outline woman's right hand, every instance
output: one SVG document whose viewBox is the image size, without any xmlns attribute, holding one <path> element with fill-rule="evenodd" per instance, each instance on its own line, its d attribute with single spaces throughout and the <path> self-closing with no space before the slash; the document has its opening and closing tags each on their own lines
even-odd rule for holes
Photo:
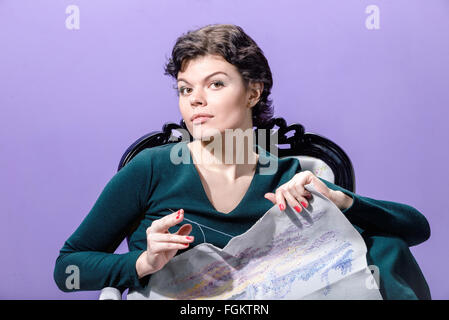
<svg viewBox="0 0 449 320">
<path fill-rule="evenodd" d="M 176 254 L 178 250 L 187 248 L 194 240 L 194 236 L 188 236 L 192 230 L 192 226 L 189 224 L 182 225 L 176 233 L 169 233 L 168 229 L 176 225 L 182 221 L 184 217 L 184 210 L 181 209 L 176 212 L 165 216 L 152 222 L 151 226 L 147 228 L 146 232 L 147 238 L 147 249 L 144 253 L 140 255 L 136 263 L 137 272 L 140 278 L 149 274 L 154 273 L 163 268 Z"/>
</svg>

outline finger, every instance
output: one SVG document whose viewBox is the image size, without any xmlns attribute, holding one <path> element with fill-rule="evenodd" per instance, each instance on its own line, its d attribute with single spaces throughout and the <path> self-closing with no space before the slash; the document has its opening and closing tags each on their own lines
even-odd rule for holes
<svg viewBox="0 0 449 320">
<path fill-rule="evenodd" d="M 172 234 L 158 233 L 153 233 L 148 237 L 150 237 L 150 241 L 159 242 L 182 243 L 190 243 L 194 241 L 194 237 L 192 236 L 188 236 Z"/>
<path fill-rule="evenodd" d="M 287 191 L 288 192 L 283 192 L 286 194 L 286 198 L 289 204 L 293 207 L 294 207 L 296 211 L 300 212 L 301 211 L 301 207 L 297 208 L 295 207 L 300 203 L 305 208 L 309 207 L 308 206 L 308 199 L 305 194 L 305 192 L 308 192 L 301 183 L 296 183 L 291 185 L 290 185 Z M 295 201 L 295 206 L 292 205 L 291 201 Z M 293 198 L 294 200 L 291 199 Z"/>
<path fill-rule="evenodd" d="M 190 224 L 185 224 L 181 226 L 175 234 L 185 236 L 189 235 L 192 230 L 192 225 Z"/>
<path fill-rule="evenodd" d="M 156 254 L 161 253 L 167 251 L 175 250 L 179 250 L 187 248 L 189 245 L 189 243 L 185 243 L 183 244 L 179 243 L 165 242 L 153 242 L 150 247 L 148 251 L 152 254 Z"/>
<path fill-rule="evenodd" d="M 302 209 L 296 197 L 289 192 L 290 191 L 286 191 L 282 194 L 284 194 L 285 198 L 290 206 L 294 208 L 298 213 L 302 211 Z M 303 202 L 301 204 L 305 207 L 308 205 Z"/>
<path fill-rule="evenodd" d="M 298 175 L 293 179 L 288 182 L 287 187 L 287 191 L 300 202 L 303 206 L 307 208 L 308 203 L 307 200 L 312 198 L 312 193 L 305 188 L 305 186 L 307 183 L 311 175 L 309 174 Z"/>
<path fill-rule="evenodd" d="M 281 211 L 285 210 L 286 206 L 285 198 L 283 192 L 284 194 L 284 190 L 282 188 L 278 188 L 275 193 L 276 204 L 277 203 L 279 207 L 279 208 Z"/>
<path fill-rule="evenodd" d="M 184 211 L 185 210 L 181 209 L 171 214 L 164 216 L 164 217 L 154 221 L 151 225 L 150 230 L 153 233 L 167 233 L 169 228 L 173 227 L 174 226 L 183 220 L 184 215 Z"/>
<path fill-rule="evenodd" d="M 270 201 L 274 204 L 276 204 L 276 198 L 274 193 L 266 193 L 264 196 L 266 199 Z"/>
<path fill-rule="evenodd" d="M 303 185 L 302 188 L 304 190 L 302 194 L 305 198 L 310 198 L 312 197 L 312 193 L 306 189 L 305 188 Z"/>
<path fill-rule="evenodd" d="M 312 196 L 311 192 L 306 189 L 305 186 L 306 185 L 310 183 L 310 179 L 313 179 L 313 174 L 309 173 L 305 174 L 297 174 L 294 179 L 290 180 L 288 184 L 287 185 L 287 190 L 294 196 L 296 194 L 303 197 L 308 198 Z M 290 190 L 294 189 L 295 193 Z"/>
</svg>

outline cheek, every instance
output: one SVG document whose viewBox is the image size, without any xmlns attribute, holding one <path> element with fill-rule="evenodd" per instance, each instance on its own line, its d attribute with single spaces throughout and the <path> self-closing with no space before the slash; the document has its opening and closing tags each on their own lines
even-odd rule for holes
<svg viewBox="0 0 449 320">
<path fill-rule="evenodd" d="M 211 95 L 208 100 L 208 104 L 213 108 L 221 111 L 230 112 L 234 113 L 235 112 L 239 113 L 243 111 L 244 100 L 245 98 L 241 93 L 236 90 L 232 90 L 230 87 L 230 90 L 223 90 L 216 94 Z"/>
<path fill-rule="evenodd" d="M 185 118 L 189 118 L 189 115 L 194 111 L 188 109 L 191 108 L 190 105 L 186 99 L 180 99 L 178 105 L 179 103 L 179 108 L 181 115 Z"/>
</svg>

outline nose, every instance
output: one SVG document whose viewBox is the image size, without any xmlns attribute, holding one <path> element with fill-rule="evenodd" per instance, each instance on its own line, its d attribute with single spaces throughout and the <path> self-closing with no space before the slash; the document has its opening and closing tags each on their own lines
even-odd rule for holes
<svg viewBox="0 0 449 320">
<path fill-rule="evenodd" d="M 191 95 L 190 104 L 193 106 L 203 106 L 206 104 L 205 101 L 203 93 L 198 90 L 194 90 L 196 91 Z"/>
</svg>

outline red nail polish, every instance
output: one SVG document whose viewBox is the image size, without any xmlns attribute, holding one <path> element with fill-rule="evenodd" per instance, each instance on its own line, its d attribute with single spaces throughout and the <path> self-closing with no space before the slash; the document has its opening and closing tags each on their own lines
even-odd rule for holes
<svg viewBox="0 0 449 320">
<path fill-rule="evenodd" d="M 187 235 L 186 239 L 191 240 L 192 240 L 192 237 L 188 236 Z"/>
<path fill-rule="evenodd" d="M 188 243 L 184 243 L 185 247 L 186 246 L 190 245 Z"/>
<path fill-rule="evenodd" d="M 295 209 L 298 213 L 301 212 L 302 209 L 298 206 L 293 207 L 295 208 Z"/>
<path fill-rule="evenodd" d="M 282 212 L 284 209 L 284 205 L 283 204 L 279 204 L 279 207 Z"/>
<path fill-rule="evenodd" d="M 304 202 L 301 202 L 302 205 L 306 208 L 307 208 L 308 204 Z"/>
</svg>

